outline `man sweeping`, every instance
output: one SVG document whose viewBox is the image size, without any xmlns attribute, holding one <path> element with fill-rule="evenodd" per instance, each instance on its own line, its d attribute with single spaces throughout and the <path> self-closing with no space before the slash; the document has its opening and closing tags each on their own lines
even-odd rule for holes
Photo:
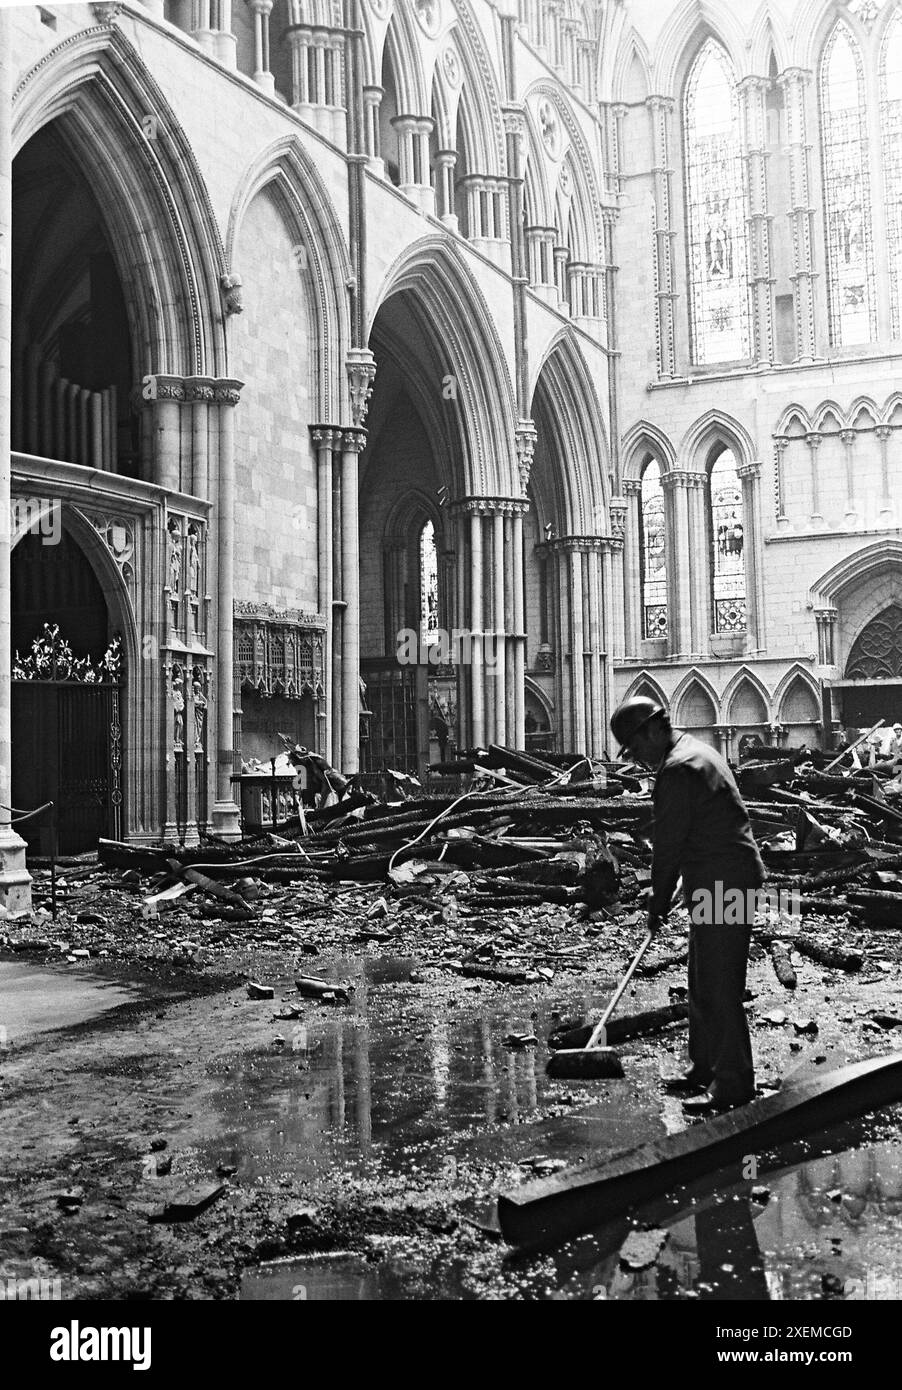
<svg viewBox="0 0 902 1390">
<path fill-rule="evenodd" d="M 688 966 L 690 1067 L 686 1074 L 664 1080 L 667 1089 L 691 1096 L 683 1104 L 688 1113 L 704 1114 L 744 1104 L 755 1094 L 751 1044 L 743 1003 L 756 889 L 765 881 L 764 868 L 750 828 L 748 815 L 727 762 L 710 747 L 687 734 L 674 733 L 666 709 L 651 698 L 635 697 L 622 703 L 611 718 L 611 730 L 626 752 L 654 772 L 654 845 L 648 929 L 657 932 L 666 916 L 680 875 L 691 921 Z"/>
</svg>

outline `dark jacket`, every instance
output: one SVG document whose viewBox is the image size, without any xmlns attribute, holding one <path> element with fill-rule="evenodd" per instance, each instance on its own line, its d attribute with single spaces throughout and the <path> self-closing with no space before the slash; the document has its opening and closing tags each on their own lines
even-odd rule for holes
<svg viewBox="0 0 902 1390">
<path fill-rule="evenodd" d="M 673 745 L 658 769 L 653 796 L 655 816 L 651 911 L 663 917 L 667 912 L 678 877 L 682 874 L 684 899 L 689 906 L 694 890 L 705 887 L 714 893 L 718 880 L 727 888 L 755 888 L 764 882 L 765 870 L 750 828 L 748 815 L 729 766 L 717 752 L 688 734 L 677 734 Z"/>
</svg>

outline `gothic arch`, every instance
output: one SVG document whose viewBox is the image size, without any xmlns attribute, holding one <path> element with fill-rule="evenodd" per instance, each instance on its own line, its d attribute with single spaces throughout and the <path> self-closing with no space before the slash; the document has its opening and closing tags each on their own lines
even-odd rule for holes
<svg viewBox="0 0 902 1390">
<path fill-rule="evenodd" d="M 868 46 L 870 40 L 865 28 L 854 14 L 847 8 L 826 7 L 818 0 L 804 0 L 794 24 L 794 35 L 796 42 L 796 54 L 792 66 L 803 66 L 814 74 L 815 85 L 826 46 L 838 27 L 845 26 L 859 52 Z"/>
<path fill-rule="evenodd" d="M 467 0 L 456 0 L 457 24 L 453 31 L 463 63 L 465 73 L 463 87 L 473 108 L 480 137 L 478 152 L 484 162 L 477 172 L 502 175 L 506 166 L 504 129 L 501 108 L 501 95 L 498 89 L 493 65 L 489 58 L 480 26 L 476 21 Z"/>
<path fill-rule="evenodd" d="M 370 332 L 379 309 L 391 296 L 406 291 L 428 319 L 431 339 L 441 345 L 445 364 L 443 375 L 453 381 L 457 409 L 461 416 L 462 482 L 467 495 L 518 496 L 521 489 L 513 445 L 516 413 L 513 390 L 503 346 L 483 294 L 457 250 L 443 237 L 429 235 L 405 249 L 387 273 L 370 309 Z"/>
<path fill-rule="evenodd" d="M 830 399 L 821 403 L 814 414 L 813 425 L 814 431 L 822 431 L 825 425 L 829 425 L 831 415 L 835 422 L 835 430 L 837 431 L 842 428 L 845 422 L 845 415 L 840 406 Z"/>
<path fill-rule="evenodd" d="M 692 668 L 679 684 L 673 694 L 671 702 L 671 717 L 676 727 L 681 727 L 685 705 L 689 696 L 693 693 L 699 691 L 706 697 L 711 706 L 715 724 L 720 723 L 720 699 L 714 687 L 704 674 L 696 668 Z"/>
<path fill-rule="evenodd" d="M 895 391 L 888 398 L 880 412 L 880 422 L 889 424 L 896 411 L 902 412 L 902 392 Z"/>
<path fill-rule="evenodd" d="M 552 205 L 546 173 L 545 158 L 530 108 L 524 107 L 524 121 L 527 149 L 524 164 L 524 193 L 527 224 L 533 226 L 551 226 L 553 218 Z"/>
<path fill-rule="evenodd" d="M 864 396 L 855 399 L 850 406 L 846 417 L 849 424 L 854 428 L 875 428 L 880 422 L 881 413 L 872 399 Z M 865 423 L 859 423 L 862 419 Z"/>
<path fill-rule="evenodd" d="M 618 47 L 613 69 L 611 83 L 612 101 L 616 103 L 626 101 L 628 93 L 630 78 L 634 62 L 638 60 L 643 75 L 646 93 L 651 92 L 651 83 L 652 65 L 647 46 L 641 37 L 633 27 Z"/>
<path fill-rule="evenodd" d="M 678 453 L 681 465 L 695 471 L 704 471 L 712 447 L 718 443 L 732 450 L 736 457 L 738 466 L 755 460 L 755 449 L 749 432 L 737 421 L 719 410 L 711 409 L 692 425 L 681 442 Z"/>
<path fill-rule="evenodd" d="M 738 81 L 746 74 L 746 39 L 740 19 L 731 6 L 718 5 L 711 0 L 682 0 L 664 24 L 659 36 L 652 78 L 652 92 L 660 95 L 681 94 L 687 71 L 704 42 L 710 38 L 722 46 L 732 63 Z"/>
<path fill-rule="evenodd" d="M 644 669 L 630 684 L 623 699 L 628 699 L 638 695 L 646 694 L 655 699 L 666 709 L 670 709 L 670 703 L 661 686 L 652 674 Z"/>
<path fill-rule="evenodd" d="M 352 271 L 339 219 L 315 165 L 294 135 L 283 137 L 262 151 L 240 179 L 230 210 L 227 238 L 228 257 L 231 261 L 243 220 L 254 198 L 264 190 L 271 190 L 283 218 L 304 252 L 303 265 L 298 265 L 298 274 L 310 274 L 314 291 L 310 297 L 311 391 L 320 423 L 337 422 L 343 418 L 344 382 L 343 362 L 349 338 L 346 282 Z"/>
<path fill-rule="evenodd" d="M 800 685 L 804 687 L 813 700 L 815 711 L 820 708 L 820 692 L 817 684 L 808 671 L 797 662 L 785 674 L 776 687 L 773 698 L 773 707 L 777 722 L 784 723 L 783 712 L 786 699 L 795 686 Z"/>
<path fill-rule="evenodd" d="M 749 52 L 748 67 L 749 73 L 764 76 L 768 74 L 770 54 L 774 54 L 778 72 L 783 72 L 790 64 L 790 47 L 782 17 L 768 0 L 762 0 L 752 24 L 747 44 Z"/>
<path fill-rule="evenodd" d="M 784 409 L 781 415 L 774 433 L 778 436 L 783 436 L 789 434 L 793 423 L 797 424 L 801 433 L 806 434 L 812 431 L 813 427 L 807 410 L 801 405 L 794 403 Z"/>
<path fill-rule="evenodd" d="M 229 370 L 219 282 L 227 267 L 221 239 L 206 187 L 190 145 L 168 101 L 129 40 L 116 28 L 93 27 L 59 43 L 23 76 L 13 96 L 13 152 L 17 152 L 44 126 L 53 121 L 80 168 L 88 172 L 128 303 L 136 370 L 147 373 L 222 376 Z M 157 124 L 151 140 L 144 132 L 149 112 Z"/>
<path fill-rule="evenodd" d="M 591 259 L 595 262 L 603 262 L 604 235 L 601 214 L 602 199 L 595 173 L 595 167 L 578 124 L 568 103 L 557 88 L 540 81 L 530 86 L 523 99 L 528 111 L 533 98 L 540 97 L 548 100 L 557 111 L 567 135 L 573 156 L 574 171 L 583 185 L 583 195 L 586 206 L 592 210 L 592 225 L 594 233 L 595 247 Z M 553 216 L 546 225 L 553 225 Z M 554 206 L 549 202 L 549 213 Z"/>
<path fill-rule="evenodd" d="M 641 479 L 646 457 L 649 453 L 656 459 L 664 472 L 669 471 L 676 467 L 676 454 L 668 437 L 660 428 L 646 421 L 639 421 L 632 426 L 623 437 L 621 447 L 621 457 L 623 461 L 623 478 Z"/>
<path fill-rule="evenodd" d="M 566 327 L 552 341 L 536 373 L 531 399 L 542 389 L 554 421 L 556 435 L 566 467 L 559 467 L 558 484 L 562 491 L 563 514 L 558 521 L 570 535 L 602 534 L 606 531 L 608 450 L 601 410 L 588 367 L 571 330 Z"/>
<path fill-rule="evenodd" d="M 752 722 L 769 722 L 771 717 L 772 702 L 770 694 L 764 684 L 748 666 L 742 666 L 733 676 L 724 691 L 721 702 L 725 715 L 725 722 L 736 723 L 734 715 L 734 706 L 741 691 L 746 688 L 751 689 L 762 702 L 764 713 L 764 720 Z"/>
<path fill-rule="evenodd" d="M 398 114 L 420 115 L 427 111 L 428 93 L 422 66 L 418 36 L 410 31 L 414 22 L 407 6 L 395 4 L 390 20 L 384 32 L 379 58 L 380 77 L 386 56 L 392 67 L 398 104 Z"/>
<path fill-rule="evenodd" d="M 880 571 L 891 570 L 897 571 L 902 582 L 902 539 L 886 538 L 854 551 L 834 564 L 811 586 L 810 596 L 813 607 L 829 607 L 838 602 L 846 589 L 859 584 L 870 575 Z"/>
</svg>

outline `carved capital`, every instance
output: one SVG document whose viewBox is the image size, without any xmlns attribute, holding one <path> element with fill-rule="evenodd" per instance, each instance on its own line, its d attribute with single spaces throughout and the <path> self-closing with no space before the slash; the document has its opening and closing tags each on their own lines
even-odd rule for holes
<svg viewBox="0 0 902 1390">
<path fill-rule="evenodd" d="M 850 429 L 845 429 L 840 431 L 840 438 L 844 446 L 849 447 L 853 446 L 855 442 L 857 432 Z"/>
<path fill-rule="evenodd" d="M 622 482 L 622 489 L 626 497 L 640 495 L 642 490 L 642 482 L 641 478 L 625 478 Z"/>
<path fill-rule="evenodd" d="M 213 382 L 214 401 L 219 404 L 223 404 L 233 406 L 237 405 L 240 399 L 240 393 L 244 383 L 233 379 L 220 379 Z"/>
<path fill-rule="evenodd" d="M 184 380 L 184 400 L 189 403 L 198 402 L 213 402 L 215 393 L 213 379 L 201 377 L 189 377 Z"/>
<path fill-rule="evenodd" d="M 341 448 L 343 452 L 359 454 L 366 448 L 367 440 L 367 431 L 362 428 L 354 428 L 341 430 Z"/>
<path fill-rule="evenodd" d="M 739 465 L 736 470 L 737 476 L 741 479 L 751 479 L 759 477 L 762 465 L 759 460 L 755 460 Z"/>
<path fill-rule="evenodd" d="M 120 0 L 103 0 L 103 3 L 92 3 L 91 9 L 96 21 L 105 27 L 111 27 L 124 8 Z"/>
<path fill-rule="evenodd" d="M 811 432 L 806 435 L 806 442 L 812 450 L 816 450 L 822 442 L 822 434 L 815 432 Z"/>
<path fill-rule="evenodd" d="M 318 449 L 324 447 L 334 450 L 339 446 L 342 432 L 333 426 L 325 425 L 310 425 L 310 431 L 313 440 Z"/>
</svg>

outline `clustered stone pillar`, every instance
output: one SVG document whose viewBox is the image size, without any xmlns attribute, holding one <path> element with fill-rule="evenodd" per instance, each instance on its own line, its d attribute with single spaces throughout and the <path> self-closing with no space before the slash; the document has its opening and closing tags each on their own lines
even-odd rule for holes
<svg viewBox="0 0 902 1390">
<path fill-rule="evenodd" d="M 319 749 L 328 758 L 332 746 L 333 658 L 333 616 L 332 609 L 334 584 L 333 567 L 333 455 L 340 442 L 340 430 L 318 426 L 311 429 L 317 456 L 317 547 L 318 569 L 318 609 L 325 621 L 323 663 L 327 683 L 326 696 L 320 711 Z"/>
<path fill-rule="evenodd" d="M 662 475 L 662 485 L 666 494 L 670 493 L 669 504 L 665 509 L 667 527 L 668 637 L 668 653 L 672 656 L 688 657 L 692 650 L 692 610 L 691 597 L 693 588 L 690 527 L 689 491 L 692 476 L 687 470 L 672 470 Z M 707 546 L 701 555 L 706 555 Z"/>
<path fill-rule="evenodd" d="M 441 221 L 451 230 L 457 232 L 459 228 L 459 221 L 455 209 L 455 181 L 454 177 L 457 157 L 457 150 L 439 150 L 435 156 L 436 176 L 437 210 Z"/>
<path fill-rule="evenodd" d="M 391 123 L 397 134 L 400 189 L 425 215 L 433 215 L 435 210 L 435 190 L 431 187 L 429 145 L 429 138 L 435 124 L 431 118 L 407 114 L 393 117 Z"/>
<path fill-rule="evenodd" d="M 237 41 L 231 30 L 232 19 L 231 10 L 232 0 L 193 0 L 192 21 L 192 34 L 200 46 L 228 67 L 235 68 L 237 64 Z"/>
<path fill-rule="evenodd" d="M 749 256 L 749 277 L 751 297 L 753 353 L 758 366 L 769 366 L 774 360 L 773 307 L 773 283 L 770 264 L 770 224 L 767 193 L 767 131 L 766 93 L 769 86 L 769 79 L 751 76 L 739 84 L 744 120 L 744 157 L 748 195 L 747 221 Z"/>
<path fill-rule="evenodd" d="M 379 177 L 384 177 L 385 170 L 384 161 L 381 156 L 379 113 L 384 90 L 381 86 L 363 86 L 364 118 L 364 136 L 368 167 Z"/>
<path fill-rule="evenodd" d="M 823 666 L 833 666 L 835 662 L 834 635 L 837 616 L 837 610 L 831 607 L 815 609 L 818 646 L 818 665 Z"/>
<path fill-rule="evenodd" d="M 881 520 L 884 520 L 893 513 L 893 501 L 890 488 L 890 472 L 888 448 L 889 442 L 893 432 L 891 427 L 887 425 L 879 425 L 875 431 L 879 442 L 881 462 Z"/>
<path fill-rule="evenodd" d="M 821 510 L 820 501 L 820 480 L 817 459 L 817 452 L 822 440 L 822 435 L 816 432 L 811 432 L 806 437 L 806 442 L 809 448 L 810 456 L 810 482 L 811 512 L 810 519 L 813 524 L 822 524 L 824 520 Z"/>
<path fill-rule="evenodd" d="M 274 76 L 270 69 L 270 17 L 273 6 L 273 0 L 245 0 L 254 17 L 254 65 L 253 80 L 265 91 L 270 94 L 274 94 Z"/>
<path fill-rule="evenodd" d="M 647 98 L 652 121 L 654 186 L 658 369 L 660 378 L 669 379 L 675 377 L 674 268 L 674 241 L 676 233 L 672 225 L 671 194 L 672 167 L 670 157 L 670 128 L 674 102 L 670 97 L 654 95 Z"/>
<path fill-rule="evenodd" d="M 25 866 L 25 843 L 11 826 L 11 661 L 10 526 L 11 450 L 10 430 L 12 311 L 12 160 L 11 138 L 13 75 L 9 10 L 0 10 L 0 905 L 12 916 L 23 915 L 31 910 L 31 878 Z"/>
<path fill-rule="evenodd" d="M 816 350 L 814 304 L 814 277 L 812 261 L 812 219 L 814 211 L 811 205 L 810 186 L 810 145 L 807 134 L 806 116 L 807 88 L 812 73 L 794 67 L 784 72 L 778 79 L 783 87 L 786 118 L 790 189 L 789 216 L 792 242 L 796 335 L 796 360 L 801 363 L 814 361 Z"/>
<path fill-rule="evenodd" d="M 291 53 L 292 107 L 307 121 L 322 134 L 343 148 L 346 143 L 347 134 L 342 87 L 344 37 L 342 31 L 299 23 L 289 26 L 287 32 Z"/>
<path fill-rule="evenodd" d="M 341 480 L 342 596 L 344 603 L 342 659 L 342 718 L 341 737 L 342 771 L 349 773 L 359 772 L 360 760 L 360 564 L 358 494 L 359 455 L 366 446 L 367 435 L 363 428 L 342 430 L 341 451 Z"/>
<path fill-rule="evenodd" d="M 467 498 L 455 504 L 457 527 L 456 561 L 457 567 L 455 626 L 459 634 L 454 655 L 459 664 L 459 714 L 462 744 L 479 747 L 495 741 L 522 747 L 525 739 L 525 710 L 523 688 L 525 673 L 525 632 L 522 517 L 529 504 L 523 499 L 493 498 Z"/>
<path fill-rule="evenodd" d="M 612 537 L 570 536 L 550 541 L 550 550 L 557 560 L 559 662 L 557 702 L 560 713 L 560 735 L 565 751 L 586 753 L 591 756 L 601 756 L 606 744 L 606 720 L 611 698 L 607 656 L 605 649 L 605 601 L 612 589 Z"/>
</svg>

